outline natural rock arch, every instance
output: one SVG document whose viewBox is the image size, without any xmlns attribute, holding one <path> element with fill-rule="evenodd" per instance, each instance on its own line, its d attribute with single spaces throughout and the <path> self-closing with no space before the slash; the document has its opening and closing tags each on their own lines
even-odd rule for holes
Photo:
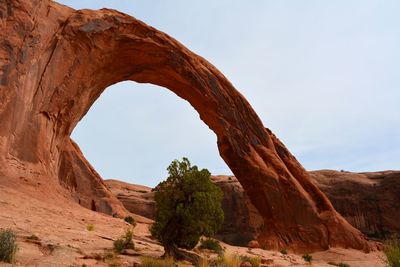
<svg viewBox="0 0 400 267">
<path fill-rule="evenodd" d="M 312 183 L 308 174 L 278 139 L 262 123 L 247 101 L 216 68 L 169 36 L 129 16 L 113 10 L 104 9 L 99 11 L 84 10 L 76 11 L 48 0 L 26 1 L 9 1 L 0 7 L 1 29 L 0 57 L 2 61 L 0 76 L 0 116 L 1 126 L 0 131 L 1 175 L 10 179 L 23 175 L 45 182 L 42 190 L 54 191 L 61 183 L 81 205 L 107 213 L 123 213 L 124 209 L 105 187 L 100 177 L 85 159 L 69 136 L 76 125 L 105 88 L 115 83 L 126 80 L 156 84 L 167 88 L 189 102 L 198 112 L 201 118 L 217 135 L 220 154 L 238 179 L 265 220 L 265 228 L 259 238 L 260 242 L 271 248 L 290 247 L 296 250 L 326 249 L 330 246 L 342 246 L 368 250 L 370 246 L 359 231 L 350 226 L 333 208 L 326 196 Z"/>
</svg>

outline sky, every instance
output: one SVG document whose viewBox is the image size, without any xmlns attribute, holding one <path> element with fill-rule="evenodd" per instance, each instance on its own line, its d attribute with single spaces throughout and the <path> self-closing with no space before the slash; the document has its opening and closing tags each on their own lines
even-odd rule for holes
<svg viewBox="0 0 400 267">
<path fill-rule="evenodd" d="M 204 57 L 218 68 L 248 100 L 259 115 L 265 126 L 271 129 L 308 170 L 329 169 L 356 171 L 373 171 L 400 168 L 400 15 L 400 0 L 358 0 L 319 1 L 277 0 L 273 1 L 205 0 L 201 1 L 177 0 L 113 0 L 63 0 L 59 2 L 77 9 L 85 8 L 96 9 L 105 7 L 115 9 L 135 17 L 175 38 L 196 53 Z M 173 159 L 188 157 L 193 164 L 209 169 L 212 174 L 232 174 L 219 155 L 215 135 L 199 118 L 198 113 L 186 102 L 164 88 L 131 82 L 122 82 L 107 88 L 75 129 L 71 136 L 79 145 L 87 158 L 104 179 L 114 178 L 133 183 L 154 186 L 167 177 L 166 168 Z"/>
</svg>

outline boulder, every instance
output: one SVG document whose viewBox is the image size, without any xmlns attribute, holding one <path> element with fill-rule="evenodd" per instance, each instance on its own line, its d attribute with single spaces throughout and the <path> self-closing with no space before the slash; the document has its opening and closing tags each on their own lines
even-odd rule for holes
<svg viewBox="0 0 400 267">
<path fill-rule="evenodd" d="M 250 248 L 260 248 L 259 242 L 257 240 L 253 240 L 249 242 L 247 246 Z"/>
</svg>

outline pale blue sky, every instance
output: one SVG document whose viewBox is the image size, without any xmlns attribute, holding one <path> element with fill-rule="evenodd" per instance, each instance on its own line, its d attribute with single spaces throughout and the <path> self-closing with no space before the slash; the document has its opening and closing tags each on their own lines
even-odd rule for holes
<svg viewBox="0 0 400 267">
<path fill-rule="evenodd" d="M 223 72 L 252 105 L 266 126 L 276 133 L 289 149 L 308 170 L 325 168 L 358 171 L 368 171 L 400 168 L 400 1 L 377 0 L 310 1 L 261 1 L 207 0 L 200 1 L 174 0 L 107 1 L 103 0 L 63 0 L 59 2 L 75 8 L 113 8 L 133 16 L 169 34 L 200 55 L 207 59 Z M 167 90 L 154 86 L 125 82 L 110 87 L 99 99 L 74 131 L 73 138 L 81 147 L 85 155 L 104 178 L 116 178 L 130 182 L 154 186 L 167 176 L 166 169 L 171 160 L 185 156 L 200 167 L 206 167 L 214 174 L 230 174 L 229 170 L 218 154 L 215 135 L 200 121 L 197 113 L 190 105 Z"/>
</svg>

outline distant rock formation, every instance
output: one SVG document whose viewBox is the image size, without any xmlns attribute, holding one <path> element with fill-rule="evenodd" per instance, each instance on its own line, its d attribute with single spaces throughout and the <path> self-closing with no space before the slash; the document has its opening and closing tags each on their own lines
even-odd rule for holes
<svg viewBox="0 0 400 267">
<path fill-rule="evenodd" d="M 114 215 L 126 212 L 122 205 L 110 192 L 70 138 L 73 129 L 107 87 L 118 82 L 128 80 L 144 83 L 151 83 L 168 88 L 195 108 L 204 122 L 216 135 L 220 154 L 237 178 L 268 226 L 261 231 L 258 240 L 261 245 L 270 248 L 288 247 L 298 251 L 320 250 L 335 246 L 369 250 L 371 245 L 358 230 L 354 228 L 337 213 L 328 199 L 311 180 L 310 176 L 279 140 L 263 124 L 248 102 L 217 69 L 203 58 L 190 51 L 173 38 L 129 16 L 114 10 L 75 10 L 48 0 L 10 0 L 0 3 L 0 175 L 18 181 L 21 177 L 39 183 L 38 190 L 45 192 L 65 192 L 66 188 L 70 197 L 87 208 Z"/>
<path fill-rule="evenodd" d="M 397 206 L 400 202 L 400 171 L 390 171 L 363 173 L 341 172 L 330 170 L 320 170 L 309 172 L 317 184 L 329 198 L 338 212 L 350 223 L 371 238 L 384 239 L 394 234 L 400 235 L 400 210 Z M 225 218 L 224 223 L 215 237 L 231 245 L 246 246 L 248 242 L 258 237 L 264 226 L 263 218 L 254 206 L 238 181 L 234 176 L 221 176 L 212 176 L 213 182 L 222 189 L 224 196 L 222 202 Z M 154 194 L 151 188 L 127 183 L 116 180 L 105 180 L 106 185 L 130 212 L 152 219 L 155 217 L 155 209 Z"/>
<path fill-rule="evenodd" d="M 321 170 L 311 172 L 311 175 L 315 180 L 322 191 L 328 196 L 335 208 L 347 221 L 360 230 L 369 237 L 381 239 L 390 237 L 393 234 L 400 236 L 400 171 L 390 171 L 359 173 L 355 173 L 344 171 Z"/>
<path fill-rule="evenodd" d="M 155 207 L 154 192 L 152 192 L 152 188 L 141 185 L 132 184 L 112 179 L 104 180 L 104 181 L 108 188 L 123 204 L 126 209 L 132 213 L 154 220 L 155 216 Z"/>
<path fill-rule="evenodd" d="M 216 237 L 225 242 L 234 245 L 246 246 L 250 240 L 256 239 L 261 231 L 264 224 L 263 219 L 257 210 L 254 206 L 238 181 L 234 176 L 213 176 L 212 179 L 215 184 L 221 188 L 224 194 L 222 202 L 222 207 L 224 211 L 224 221 L 222 226 Z M 105 183 L 111 191 L 124 205 L 126 209 L 135 214 L 151 219 L 155 219 L 155 208 L 154 193 L 151 188 L 139 185 L 131 184 L 115 180 L 105 180 Z"/>
</svg>

